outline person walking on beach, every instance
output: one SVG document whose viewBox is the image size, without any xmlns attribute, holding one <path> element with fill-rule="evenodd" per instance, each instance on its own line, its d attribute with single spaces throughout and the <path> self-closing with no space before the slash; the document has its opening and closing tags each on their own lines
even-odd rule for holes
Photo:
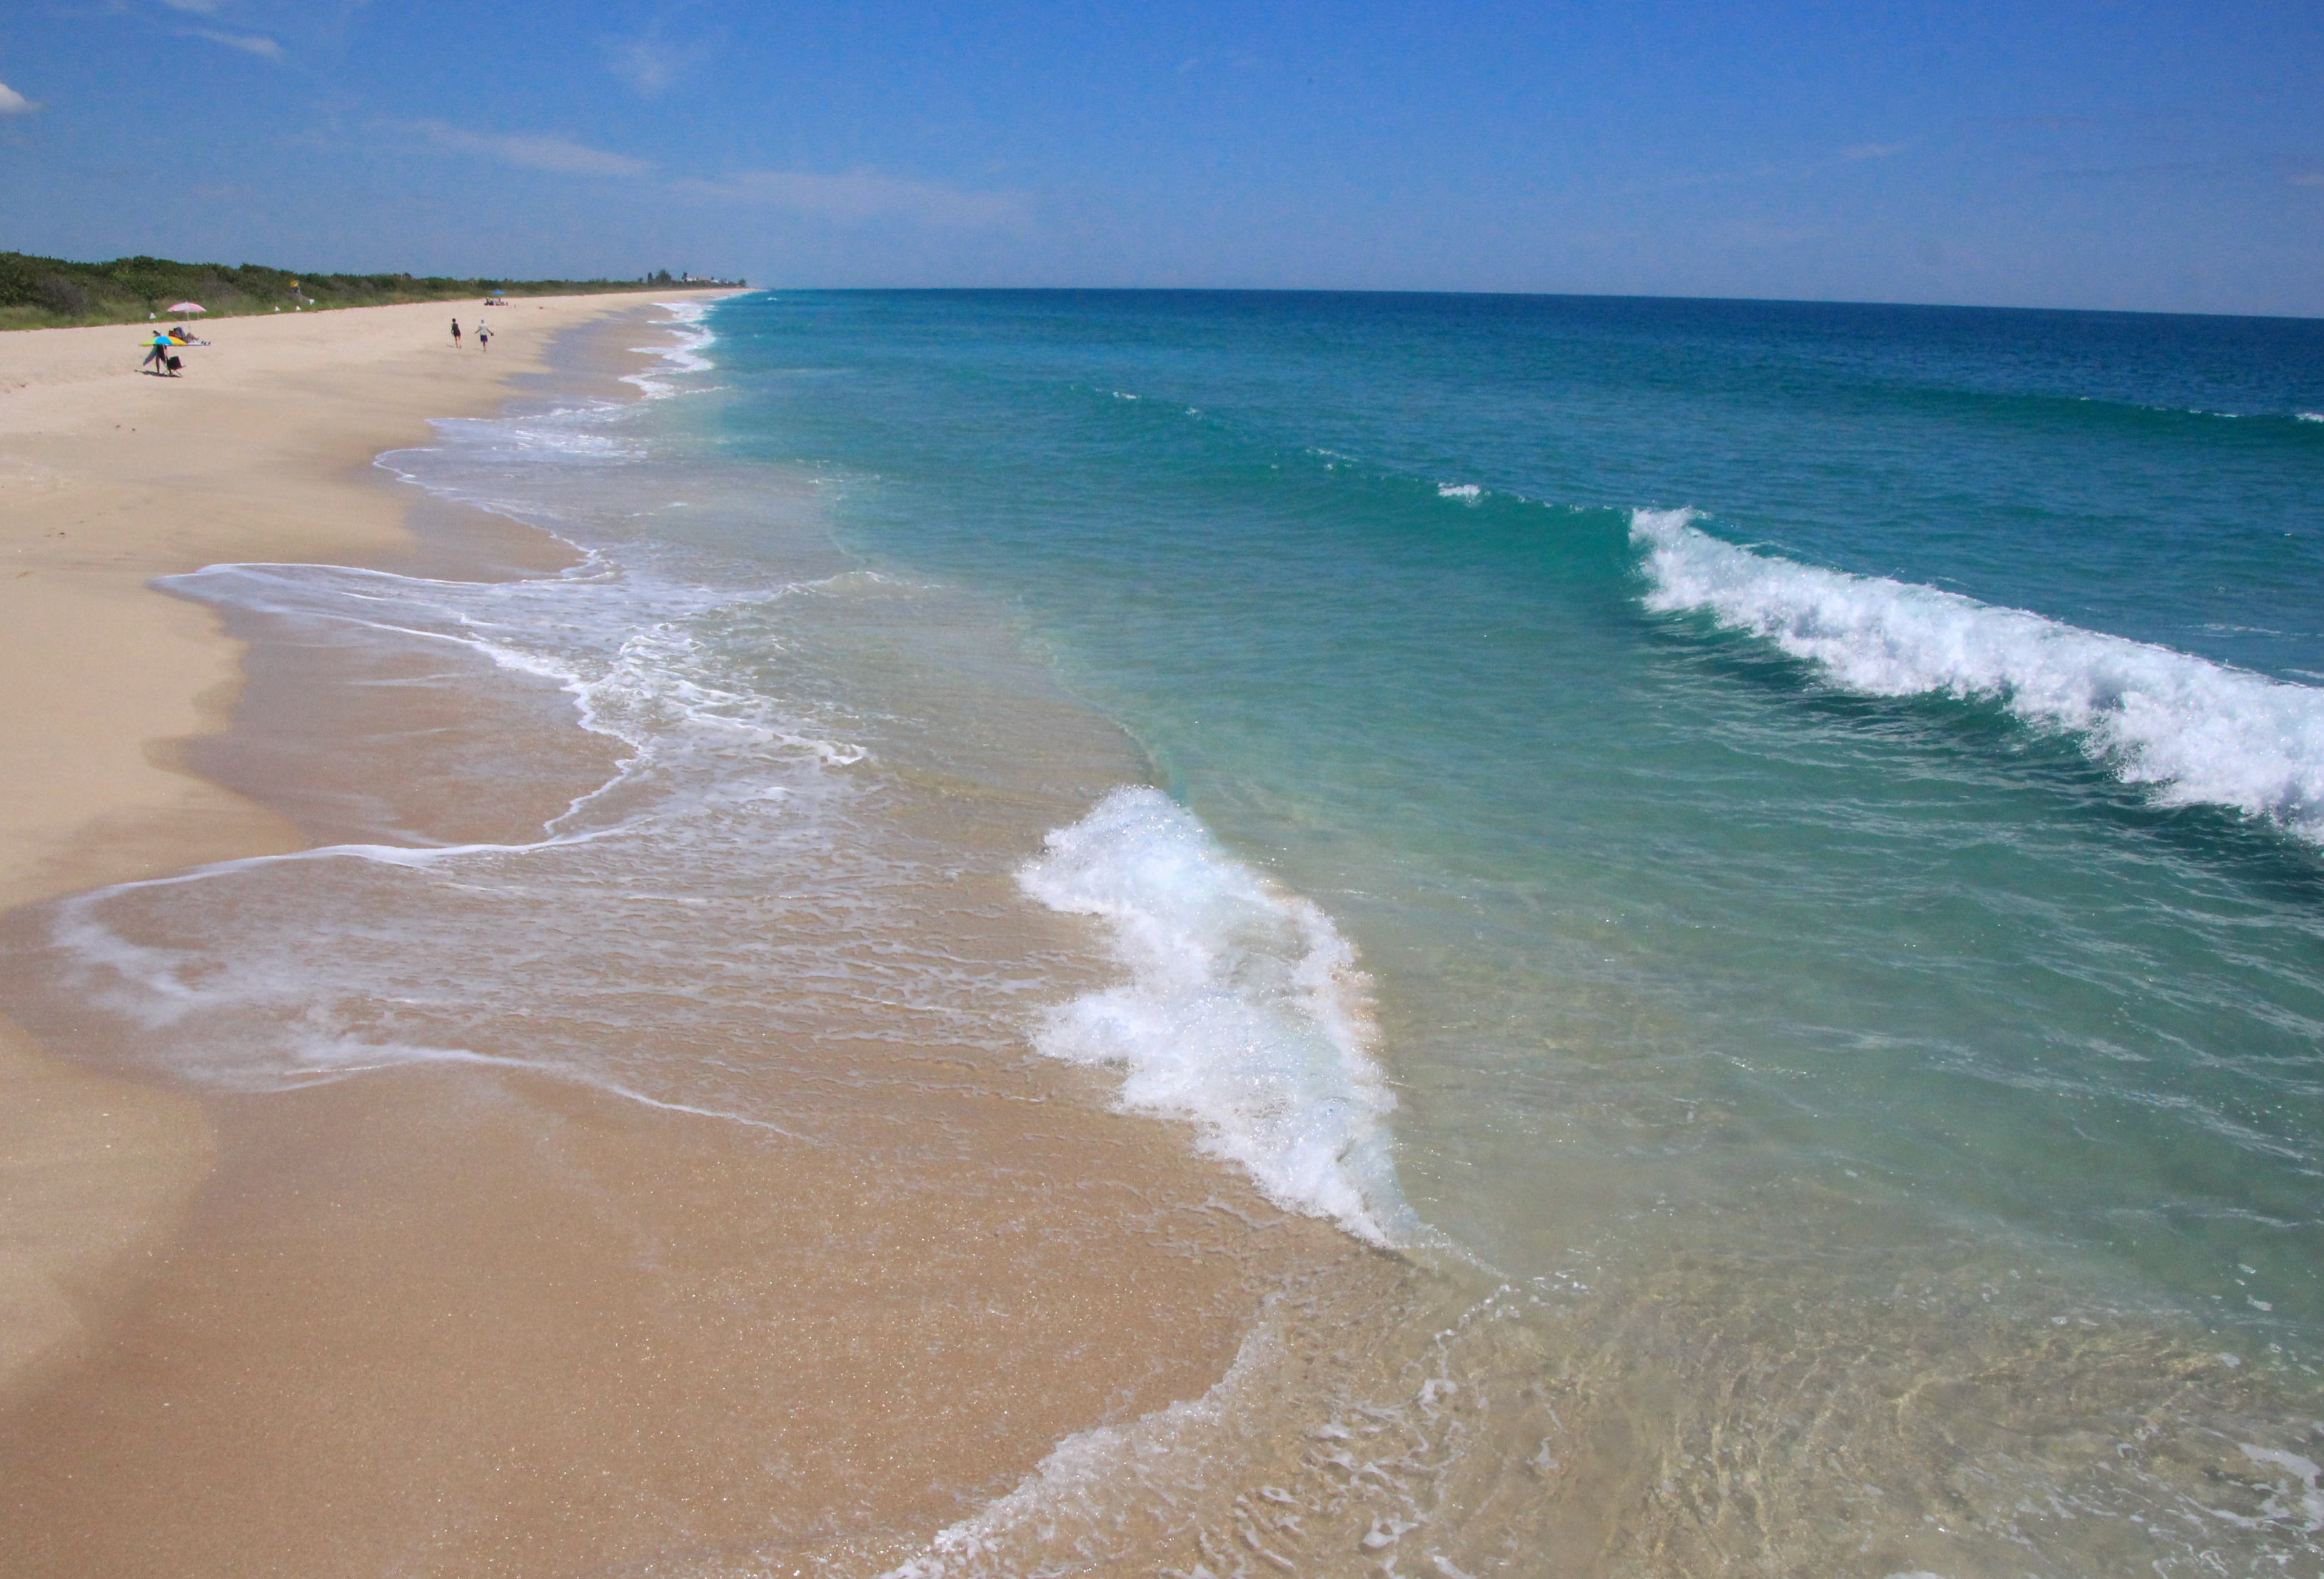
<svg viewBox="0 0 2324 1579">
<path fill-rule="evenodd" d="M 456 317 L 451 321 L 450 334 L 456 349 L 460 347 L 462 337 L 462 330 L 458 320 Z"/>
<path fill-rule="evenodd" d="M 167 334 L 156 331 L 151 339 L 147 354 L 141 364 L 141 368 L 150 366 L 156 376 L 177 376 L 170 365 L 173 343 Z"/>
<path fill-rule="evenodd" d="M 480 351 L 488 351 L 491 334 L 489 326 L 480 322 L 475 332 Z"/>
</svg>

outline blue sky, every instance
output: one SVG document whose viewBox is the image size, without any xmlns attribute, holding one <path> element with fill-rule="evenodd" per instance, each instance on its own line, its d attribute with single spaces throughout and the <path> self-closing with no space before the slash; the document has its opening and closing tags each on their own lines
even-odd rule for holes
<svg viewBox="0 0 2324 1579">
<path fill-rule="evenodd" d="M 0 248 L 96 259 L 133 252 L 319 269 L 538 276 L 696 270 L 779 285 L 1116 285 L 1518 290 L 1925 301 L 2324 316 L 2324 5 L 1958 4 L 639 4 L 323 0 L 13 0 L 0 23 Z"/>
</svg>

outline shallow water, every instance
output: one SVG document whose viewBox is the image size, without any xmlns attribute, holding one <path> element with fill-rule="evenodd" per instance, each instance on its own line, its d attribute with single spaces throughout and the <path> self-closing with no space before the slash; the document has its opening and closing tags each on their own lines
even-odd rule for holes
<svg viewBox="0 0 2324 1579">
<path fill-rule="evenodd" d="M 809 1141 L 879 1095 L 761 1046 L 844 1043 L 1084 1062 L 1277 1203 L 1346 1228 L 1350 1259 L 1293 1275 L 1210 1398 L 1068 1441 L 1038 1478 L 939 1540 L 924 1571 L 1305 1565 L 1329 1572 L 2314 1573 L 2319 1553 L 2319 1143 L 2324 1143 L 2324 629 L 2315 594 L 2324 540 L 2324 329 L 2308 322 L 1558 298 L 866 292 L 751 297 L 719 306 L 642 401 L 445 425 L 440 446 L 385 459 L 426 489 L 549 528 L 589 552 L 567 575 L 486 585 L 307 567 L 216 567 L 179 589 L 368 666 L 358 683 L 567 691 L 585 730 L 514 751 L 439 744 L 442 783 L 598 775 L 567 808 L 487 787 L 466 831 L 401 817 L 378 774 L 328 811 L 347 847 L 58 906 L 56 970 L 180 1079 L 259 1090 L 400 1062 L 491 1058 Z M 477 1033 L 476 976 L 505 1012 Z"/>
</svg>

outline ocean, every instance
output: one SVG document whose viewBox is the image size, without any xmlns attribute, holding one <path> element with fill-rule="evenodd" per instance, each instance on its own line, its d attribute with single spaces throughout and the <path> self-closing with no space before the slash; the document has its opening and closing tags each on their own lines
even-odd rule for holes
<svg viewBox="0 0 2324 1579">
<path fill-rule="evenodd" d="M 1352 1247 L 1285 1279 L 1207 1393 L 1091 1424 L 909 1552 L 816 1557 L 826 1573 L 2317 1574 L 2324 1549 L 2324 322 L 1830 304 L 1329 293 L 771 291 L 676 309 L 636 400 L 543 397 L 380 461 L 425 495 L 545 528 L 580 552 L 566 573 L 479 582 L 327 566 L 217 565 L 171 587 L 359 685 L 528 697 L 528 726 L 344 761 L 309 807 L 325 845 L 53 904 L 40 964 L 58 1000 L 106 1017 L 139 1069 L 205 1090 L 261 1094 L 419 1062 L 530 1069 L 705 1122 L 816 1143 L 879 1113 L 922 1049 L 958 1048 L 981 1091 L 1081 1069 L 1105 1101 Z M 772 1573 L 730 1553 L 651 1573 Z"/>
</svg>

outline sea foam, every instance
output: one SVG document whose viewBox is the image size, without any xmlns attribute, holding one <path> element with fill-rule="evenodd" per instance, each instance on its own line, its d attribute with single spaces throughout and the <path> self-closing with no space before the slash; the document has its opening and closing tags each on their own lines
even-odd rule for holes
<svg viewBox="0 0 2324 1579">
<path fill-rule="evenodd" d="M 1818 666 L 1837 684 L 1862 693 L 1895 696 L 1931 693 L 1994 700 L 2026 723 L 2071 734 L 2125 782 L 2147 785 L 2163 804 L 2213 803 L 2273 821 L 2301 839 L 2324 844 L 2324 690 L 2288 684 L 2168 648 L 2102 634 L 1918 584 L 1814 567 L 1738 548 L 1693 527 L 1694 510 L 1633 510 L 1631 537 L 1646 550 L 1648 607 L 1658 611 L 1703 610 L 1729 628 L 1748 631 Z"/>
<path fill-rule="evenodd" d="M 715 364 L 699 353 L 716 339 L 715 333 L 703 326 L 707 316 L 707 306 L 697 301 L 655 303 L 673 316 L 659 326 L 669 328 L 678 342 L 674 345 L 634 347 L 641 353 L 656 355 L 669 363 L 670 372 L 682 373 L 708 371 Z M 683 391 L 678 386 L 647 372 L 627 375 L 621 381 L 637 387 L 647 399 L 662 399 Z"/>
<path fill-rule="evenodd" d="M 1275 885 L 1224 852 L 1193 815 L 1151 787 L 1113 790 L 1079 822 L 1048 835 L 1045 852 L 1019 871 L 1023 888 L 1053 909 L 1102 918 L 1130 979 L 1049 1010 L 1034 1038 L 1040 1051 L 1069 1062 L 1122 1068 L 1121 1108 L 1192 1121 L 1204 1152 L 1240 1164 L 1278 1207 L 1334 1220 L 1366 1241 L 1388 1245 L 1407 1238 L 1413 1225 L 1394 1176 L 1387 1117 L 1397 1105 L 1373 1058 L 1368 982 L 1351 947 L 1319 905 Z"/>
</svg>

